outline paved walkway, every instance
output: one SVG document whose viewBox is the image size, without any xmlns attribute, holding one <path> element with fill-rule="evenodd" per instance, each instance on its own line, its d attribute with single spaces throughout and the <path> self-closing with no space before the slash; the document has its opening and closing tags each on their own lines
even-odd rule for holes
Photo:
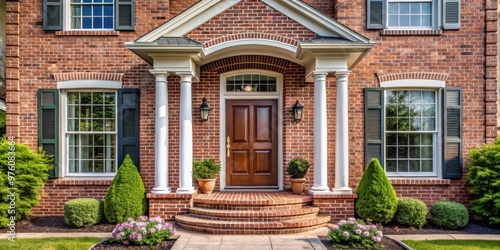
<svg viewBox="0 0 500 250">
<path fill-rule="evenodd" d="M 317 236 L 326 235 L 328 230 L 326 227 L 302 234 L 286 235 L 214 235 L 192 232 L 178 229 L 176 235 L 179 237 L 171 250 L 195 250 L 199 249 L 208 250 L 214 249 L 223 250 L 248 250 L 260 249 L 264 250 L 268 249 L 277 250 L 327 250 Z M 500 241 L 500 234 L 496 235 L 474 234 L 421 234 L 419 235 L 388 235 L 387 237 L 398 241 L 405 240 L 435 240 L 439 239 L 460 240 L 478 239 L 479 240 L 496 240 Z M 111 236 L 111 233 L 18 233 L 15 238 L 38 238 L 61 237 L 90 237 L 107 238 Z M 8 234 L 4 233 L 0 235 L 0 239 L 8 239 Z"/>
</svg>

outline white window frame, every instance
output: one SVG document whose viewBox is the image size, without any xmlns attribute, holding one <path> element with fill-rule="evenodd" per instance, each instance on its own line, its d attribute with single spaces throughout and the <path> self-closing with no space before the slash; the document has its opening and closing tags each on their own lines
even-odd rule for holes
<svg viewBox="0 0 500 250">
<path fill-rule="evenodd" d="M 407 177 L 412 178 L 434 178 L 438 179 L 442 178 L 443 151 L 442 147 L 443 143 L 443 138 L 442 140 L 443 133 L 442 129 L 443 125 L 443 105 L 442 100 L 443 98 L 441 89 L 446 88 L 446 82 L 441 80 L 419 79 L 404 79 L 400 80 L 385 81 L 380 83 L 380 87 L 384 89 L 383 93 L 384 103 L 383 110 L 384 114 L 384 118 L 382 122 L 383 136 L 382 140 L 383 142 L 384 153 L 386 146 L 386 120 L 385 116 L 386 110 L 386 104 L 385 100 L 386 96 L 386 91 L 409 90 L 421 91 L 430 90 L 436 92 L 436 127 L 437 131 L 433 146 L 434 164 L 434 171 L 432 173 L 422 174 L 421 172 L 417 173 L 411 173 L 407 172 L 403 173 L 386 172 L 387 176 L 391 178 L 403 178 Z M 386 160 L 386 155 L 384 155 L 384 170 L 385 172 Z"/>
<path fill-rule="evenodd" d="M 115 14 L 116 6 L 116 0 L 113 0 L 113 5 L 112 3 L 113 9 L 113 27 L 108 29 L 73 29 L 71 23 L 71 5 L 73 5 L 70 0 L 63 0 L 63 6 L 64 4 L 63 11 L 63 30 L 80 31 L 114 31 L 116 26 L 115 20 L 116 18 L 116 12 Z"/>
<path fill-rule="evenodd" d="M 386 0 L 387 2 L 385 14 L 385 29 L 392 30 L 434 30 L 438 29 L 439 25 L 441 4 L 442 0 Z M 425 2 L 431 2 L 431 27 L 415 26 L 389 26 L 389 7 L 390 3 L 416 3 Z"/>
</svg>

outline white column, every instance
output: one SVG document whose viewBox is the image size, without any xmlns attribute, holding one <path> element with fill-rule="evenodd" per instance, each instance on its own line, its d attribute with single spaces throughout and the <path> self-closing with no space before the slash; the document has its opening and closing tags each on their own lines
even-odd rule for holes
<svg viewBox="0 0 500 250">
<path fill-rule="evenodd" d="M 336 71 L 337 90 L 336 97 L 337 98 L 336 111 L 336 143 L 335 160 L 336 158 L 335 167 L 335 184 L 332 192 L 339 194 L 352 194 L 352 189 L 348 187 L 349 173 L 349 144 L 348 135 L 349 131 L 348 124 L 348 76 L 351 71 Z"/>
<path fill-rule="evenodd" d="M 328 138 L 327 129 L 326 82 L 327 72 L 322 72 L 320 73 L 314 73 L 314 184 L 310 191 L 311 193 L 326 192 L 330 192 L 327 182 L 327 136 Z"/>
<path fill-rule="evenodd" d="M 180 109 L 180 168 L 179 175 L 180 173 L 179 187 L 176 193 L 194 193 L 194 190 L 192 178 L 193 139 L 192 130 L 192 75 L 180 75 L 181 77 Z"/>
<path fill-rule="evenodd" d="M 155 115 L 155 186 L 151 192 L 159 194 L 170 193 L 171 189 L 168 183 L 168 95 L 167 78 L 168 74 L 164 72 L 159 73 L 151 71 L 156 77 L 156 92 Z"/>
</svg>

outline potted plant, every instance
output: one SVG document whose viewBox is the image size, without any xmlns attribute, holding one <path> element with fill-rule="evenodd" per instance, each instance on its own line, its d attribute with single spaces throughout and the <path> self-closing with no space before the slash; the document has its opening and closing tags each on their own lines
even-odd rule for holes
<svg viewBox="0 0 500 250">
<path fill-rule="evenodd" d="M 220 172 L 221 168 L 220 164 L 216 164 L 214 159 L 205 159 L 201 160 L 193 160 L 193 178 L 195 182 L 196 180 L 203 194 L 209 194 L 213 192 L 215 185 L 216 180 L 215 175 Z"/>
<path fill-rule="evenodd" d="M 286 169 L 291 178 L 291 182 L 292 190 L 294 194 L 300 194 L 302 193 L 305 180 L 304 176 L 305 176 L 308 170 L 310 165 L 308 161 L 302 158 L 293 158 L 295 159 L 291 159 L 288 165 L 287 169 Z"/>
</svg>

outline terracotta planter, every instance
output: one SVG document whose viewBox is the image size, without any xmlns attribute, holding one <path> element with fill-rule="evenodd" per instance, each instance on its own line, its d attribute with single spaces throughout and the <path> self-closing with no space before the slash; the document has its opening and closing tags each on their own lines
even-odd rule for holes
<svg viewBox="0 0 500 250">
<path fill-rule="evenodd" d="M 198 184 L 200 189 L 203 194 L 209 194 L 213 192 L 215 186 L 216 178 L 212 179 L 198 179 Z"/>
<path fill-rule="evenodd" d="M 291 181 L 291 187 L 294 195 L 295 194 L 302 194 L 303 188 L 304 188 L 305 178 L 292 178 Z"/>
</svg>

